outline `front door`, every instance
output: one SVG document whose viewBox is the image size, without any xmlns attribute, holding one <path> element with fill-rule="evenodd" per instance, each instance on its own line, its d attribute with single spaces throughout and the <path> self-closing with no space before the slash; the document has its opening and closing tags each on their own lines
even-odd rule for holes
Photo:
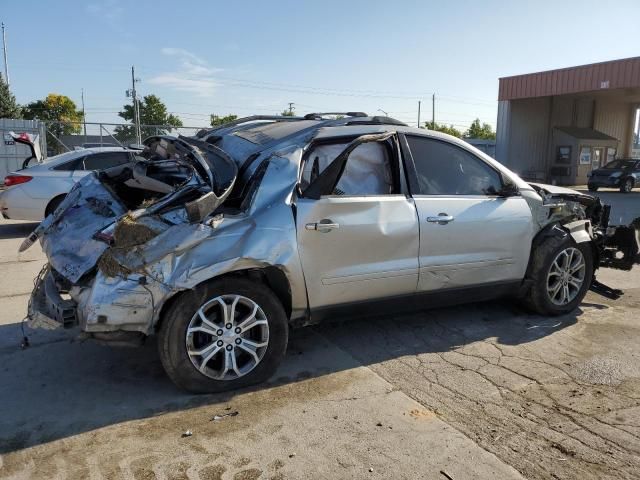
<svg viewBox="0 0 640 480">
<path fill-rule="evenodd" d="M 593 148 L 592 150 L 593 154 L 592 161 L 592 170 L 600 169 L 603 165 L 604 155 L 604 148 Z"/>
<path fill-rule="evenodd" d="M 398 172 L 399 166 L 395 151 L 387 146 L 393 139 L 380 143 L 364 143 L 353 150 L 348 157 L 337 182 L 333 182 L 324 193 L 310 198 L 303 193 L 296 203 L 298 245 L 311 309 L 316 309 L 415 293 L 418 279 L 418 257 L 419 239 L 417 215 L 413 200 L 401 192 Z M 303 184 L 320 184 L 331 172 L 336 156 L 347 144 L 325 145 L 310 148 L 303 173 Z"/>
<path fill-rule="evenodd" d="M 415 166 L 416 183 L 413 194 L 420 222 L 420 245 L 419 258 L 420 272 L 418 290 L 423 291 L 468 287 L 521 280 L 524 276 L 528 262 L 533 232 L 531 212 L 525 200 L 519 196 L 500 197 L 499 192 L 504 188 L 500 173 L 486 162 L 469 151 L 446 141 L 420 136 L 407 136 L 406 140 Z"/>
</svg>

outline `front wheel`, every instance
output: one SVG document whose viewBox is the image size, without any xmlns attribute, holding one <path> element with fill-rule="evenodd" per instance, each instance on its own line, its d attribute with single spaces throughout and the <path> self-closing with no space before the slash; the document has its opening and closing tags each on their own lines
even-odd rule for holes
<svg viewBox="0 0 640 480">
<path fill-rule="evenodd" d="M 593 185 L 588 185 L 588 190 L 591 192 L 597 192 L 598 188 L 597 186 Z"/>
<path fill-rule="evenodd" d="M 526 305 L 533 311 L 542 315 L 559 315 L 568 313 L 575 309 L 581 302 L 589 289 L 593 275 L 593 257 L 591 246 L 588 242 L 578 244 L 567 234 L 564 238 L 550 237 L 537 247 L 532 253 L 533 257 L 530 270 L 531 288 L 525 300 Z"/>
<path fill-rule="evenodd" d="M 194 393 L 210 393 L 236 389 L 265 381 L 273 374 L 284 357 L 288 340 L 288 324 L 285 312 L 280 302 L 273 292 L 263 284 L 238 277 L 225 277 L 202 285 L 191 291 L 183 293 L 171 305 L 162 321 L 159 333 L 158 344 L 161 361 L 168 375 L 177 386 Z"/>
<path fill-rule="evenodd" d="M 620 191 L 623 193 L 628 193 L 632 191 L 634 184 L 634 182 L 632 178 L 628 178 L 624 179 L 620 187 Z"/>
</svg>

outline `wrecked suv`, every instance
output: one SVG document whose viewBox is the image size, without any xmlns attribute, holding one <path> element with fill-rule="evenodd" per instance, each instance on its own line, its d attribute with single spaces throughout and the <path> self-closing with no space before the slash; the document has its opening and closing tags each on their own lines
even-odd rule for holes
<svg viewBox="0 0 640 480">
<path fill-rule="evenodd" d="M 88 175 L 77 183 L 57 209 L 23 242 L 22 250 L 39 240 L 49 260 L 37 279 L 27 312 L 32 327 L 80 327 L 83 336 L 115 344 L 138 344 L 157 333 L 160 357 L 168 375 L 178 386 L 193 392 L 215 392 L 258 383 L 273 374 L 285 354 L 290 326 L 313 324 L 325 319 L 373 315 L 512 295 L 521 299 L 532 310 L 543 315 L 560 315 L 575 310 L 589 288 L 615 299 L 621 293 L 594 280 L 598 267 L 629 269 L 638 261 L 638 219 L 629 226 L 609 226 L 609 208 L 595 198 L 569 189 L 527 183 L 500 164 L 461 140 L 433 131 L 411 128 L 393 119 L 353 112 L 334 117 L 313 113 L 302 118 L 249 117 L 188 137 L 157 136 L 145 140 L 146 150 L 132 162 Z"/>
</svg>

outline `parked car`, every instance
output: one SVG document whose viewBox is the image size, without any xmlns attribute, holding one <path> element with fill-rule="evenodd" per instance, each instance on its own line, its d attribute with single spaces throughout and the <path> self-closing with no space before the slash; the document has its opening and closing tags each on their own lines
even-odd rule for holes
<svg viewBox="0 0 640 480">
<path fill-rule="evenodd" d="M 599 187 L 615 188 L 619 188 L 622 193 L 629 193 L 640 181 L 640 160 L 632 159 L 617 159 L 610 162 L 603 167 L 592 171 L 588 176 L 588 187 L 589 191 L 597 191 Z"/>
<path fill-rule="evenodd" d="M 598 267 L 629 269 L 638 261 L 640 219 L 630 226 L 609 226 L 607 208 L 597 198 L 564 188 L 530 184 L 466 142 L 437 132 L 409 127 L 393 119 L 350 112 L 337 120 L 313 113 L 302 118 L 249 117 L 188 137 L 157 136 L 145 140 L 146 149 L 129 163 L 86 175 L 23 243 L 21 252 L 39 239 L 50 263 L 37 278 L 28 311 L 30 326 L 79 327 L 85 336 L 104 342 L 138 344 L 156 333 L 163 368 L 177 385 L 192 392 L 217 392 L 257 383 L 271 376 L 285 355 L 289 328 L 345 317 L 369 316 L 512 295 L 540 315 L 560 315 L 574 311 L 590 288 L 614 299 L 622 293 L 594 280 Z"/>
<path fill-rule="evenodd" d="M 0 210 L 5 219 L 41 221 L 55 209 L 78 180 L 93 171 L 129 163 L 133 160 L 134 150 L 126 150 L 121 147 L 111 147 L 107 148 L 91 148 L 68 152 L 46 159 L 45 161 L 11 173 L 4 178 L 5 191 L 0 192 Z"/>
</svg>

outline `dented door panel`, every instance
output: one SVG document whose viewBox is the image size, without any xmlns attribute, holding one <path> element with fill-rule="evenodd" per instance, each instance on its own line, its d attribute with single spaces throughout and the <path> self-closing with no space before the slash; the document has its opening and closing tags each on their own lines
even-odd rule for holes
<svg viewBox="0 0 640 480">
<path fill-rule="evenodd" d="M 403 195 L 348 197 L 324 197 L 318 200 L 300 198 L 297 203 L 297 225 L 298 241 L 311 309 L 360 301 L 368 299 L 415 293 L 418 276 L 418 253 L 419 241 L 417 217 L 414 202 Z M 335 226 L 326 228 L 321 225 L 330 221 Z M 318 224 L 317 228 L 309 227 Z"/>
<path fill-rule="evenodd" d="M 472 286 L 494 282 L 521 280 L 526 271 L 533 232 L 531 212 L 526 202 L 520 197 L 501 198 L 497 197 L 433 196 L 419 196 L 414 196 L 420 220 L 420 277 L 418 291 L 425 291 Z M 441 213 L 453 218 L 447 222 L 430 221 Z"/>
</svg>

